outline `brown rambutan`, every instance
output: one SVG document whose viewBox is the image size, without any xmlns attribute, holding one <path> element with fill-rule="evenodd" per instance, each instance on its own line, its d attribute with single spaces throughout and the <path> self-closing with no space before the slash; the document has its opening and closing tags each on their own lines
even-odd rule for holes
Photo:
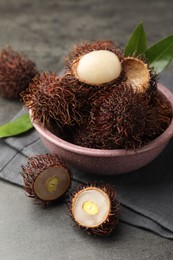
<svg viewBox="0 0 173 260">
<path fill-rule="evenodd" d="M 145 128 L 145 120 L 149 102 L 149 96 L 145 93 L 140 93 L 134 92 L 133 88 L 127 84 L 123 83 L 118 86 L 109 88 L 102 91 L 101 88 L 97 96 L 93 101 L 89 120 L 88 125 L 84 130 L 87 134 L 83 133 L 79 129 L 79 131 L 74 138 L 74 143 L 84 146 L 88 143 L 91 148 L 105 149 L 132 148 L 141 146 L 142 142 L 142 138 Z"/>
<path fill-rule="evenodd" d="M 16 51 L 9 47 L 5 48 L 0 51 L 0 95 L 6 98 L 12 99 L 16 99 L 19 98 L 20 92 L 28 87 L 29 83 L 34 76 L 36 75 L 37 71 L 35 63 L 29 59 L 24 55 Z"/>
<path fill-rule="evenodd" d="M 72 126 L 76 124 L 80 124 L 80 121 L 83 120 L 82 116 L 80 113 L 75 95 L 75 89 L 73 86 L 65 84 L 65 76 L 60 77 L 54 73 L 50 73 L 42 72 L 35 77 L 30 84 L 28 89 L 21 94 L 25 105 L 27 107 L 31 110 L 32 118 L 34 122 L 41 124 L 45 127 L 51 130 L 55 129 L 56 127 L 60 130 L 67 126 Z"/>
<path fill-rule="evenodd" d="M 91 85 L 98 86 L 110 85 L 120 80 L 122 73 L 121 63 L 123 59 L 123 51 L 116 46 L 113 42 L 109 41 L 98 41 L 94 42 L 85 42 L 75 48 L 69 55 L 66 59 L 66 69 L 71 72 L 74 77 L 81 82 Z"/>
<path fill-rule="evenodd" d="M 22 174 L 24 182 L 24 186 L 28 196 L 36 199 L 46 205 L 47 204 L 56 200 L 65 194 L 69 188 L 71 184 L 71 173 L 69 169 L 65 163 L 55 154 L 47 154 L 43 155 L 37 155 L 29 158 L 27 164 L 22 166 Z"/>
<path fill-rule="evenodd" d="M 163 133 L 167 128 L 171 122 L 172 118 L 172 111 L 171 104 L 157 91 L 153 93 L 152 94 L 149 105 L 149 109 L 148 109 L 145 121 L 145 127 L 144 138 L 142 139 L 150 141 L 154 139 Z"/>
<path fill-rule="evenodd" d="M 170 105 L 161 95 L 158 91 L 151 92 L 150 95 L 146 92 L 136 92 L 131 86 L 126 83 L 124 83 L 114 88 L 100 89 L 91 104 L 91 109 L 90 116 L 87 123 L 81 128 L 77 130 L 73 138 L 73 143 L 86 147 L 100 149 L 133 149 L 138 148 L 162 134 L 170 124 L 172 117 L 172 110 Z"/>
<path fill-rule="evenodd" d="M 120 204 L 117 200 L 117 194 L 115 190 L 112 186 L 108 184 L 104 185 L 105 184 L 99 185 L 93 184 L 91 185 L 80 185 L 74 192 L 71 196 L 71 199 L 69 205 L 70 210 L 72 218 L 80 227 L 86 230 L 89 234 L 103 236 L 110 235 L 117 225 L 119 220 L 119 214 Z"/>
</svg>

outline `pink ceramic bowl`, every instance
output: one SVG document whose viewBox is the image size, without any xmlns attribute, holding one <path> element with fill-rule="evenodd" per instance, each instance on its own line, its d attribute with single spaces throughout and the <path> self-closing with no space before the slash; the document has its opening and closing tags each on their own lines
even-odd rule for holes
<svg viewBox="0 0 173 260">
<path fill-rule="evenodd" d="M 46 129 L 43 129 L 40 125 L 33 123 L 34 127 L 38 132 L 45 147 L 51 152 L 56 153 L 67 162 L 67 163 L 80 171 L 93 174 L 112 175 L 125 173 L 130 172 L 137 169 L 142 167 L 149 163 L 157 157 L 162 151 L 166 146 L 169 141 L 173 135 L 173 119 L 171 123 L 164 133 L 154 140 L 148 144 L 136 150 L 126 150 L 122 149 L 108 150 L 92 149 L 79 146 L 73 144 L 63 140 L 56 136 Z M 158 88 L 165 98 L 167 98 L 171 104 L 173 110 L 173 93 L 164 86 L 158 83 Z"/>
</svg>

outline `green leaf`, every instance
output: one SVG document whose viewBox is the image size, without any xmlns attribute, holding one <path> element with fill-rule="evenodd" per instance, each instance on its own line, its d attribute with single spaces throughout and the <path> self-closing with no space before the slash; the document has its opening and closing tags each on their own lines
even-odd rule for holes
<svg viewBox="0 0 173 260">
<path fill-rule="evenodd" d="M 146 36 L 142 22 L 138 24 L 138 25 L 133 32 L 129 39 L 127 44 L 125 48 L 125 56 L 130 56 L 134 55 L 137 56 L 145 52 L 147 48 Z"/>
<path fill-rule="evenodd" d="M 145 53 L 147 60 L 151 67 L 154 67 L 154 69 L 156 73 L 160 73 L 162 71 L 169 65 L 173 58 L 173 35 L 171 35 L 161 40 L 148 49 Z"/>
<path fill-rule="evenodd" d="M 2 138 L 12 136 L 18 135 L 27 131 L 33 128 L 33 126 L 32 124 L 28 113 L 26 113 L 15 120 L 8 123 L 4 125 L 0 126 L 0 138 Z"/>
</svg>

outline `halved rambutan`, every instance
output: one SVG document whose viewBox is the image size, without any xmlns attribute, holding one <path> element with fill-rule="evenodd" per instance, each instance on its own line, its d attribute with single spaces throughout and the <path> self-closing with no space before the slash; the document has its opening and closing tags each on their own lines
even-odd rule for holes
<svg viewBox="0 0 173 260">
<path fill-rule="evenodd" d="M 119 220 L 119 212 L 120 204 L 117 199 L 117 194 L 112 185 L 106 184 L 99 185 L 93 184 L 91 185 L 81 185 L 75 190 L 71 196 L 71 199 L 69 205 L 70 210 L 72 218 L 75 222 L 80 227 L 86 230 L 89 234 L 96 235 L 104 236 L 106 235 L 110 235 L 117 225 Z"/>
<path fill-rule="evenodd" d="M 69 188 L 71 184 L 71 173 L 69 169 L 65 163 L 55 154 L 46 154 L 44 155 L 37 155 L 29 158 L 26 165 L 22 165 L 22 174 L 24 182 L 25 191 L 29 197 L 34 198 L 46 205 L 47 204 L 52 202 L 58 199 L 66 193 Z"/>
</svg>

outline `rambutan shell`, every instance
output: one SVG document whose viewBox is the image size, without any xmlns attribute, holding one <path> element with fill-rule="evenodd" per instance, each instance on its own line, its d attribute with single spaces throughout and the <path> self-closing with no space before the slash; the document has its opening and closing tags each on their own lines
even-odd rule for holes
<svg viewBox="0 0 173 260">
<path fill-rule="evenodd" d="M 145 90 L 149 87 L 150 77 L 150 70 L 148 69 L 148 65 L 145 63 L 140 59 L 133 57 L 127 57 L 125 58 L 124 59 L 122 65 L 123 66 L 124 74 L 126 78 L 126 82 L 132 86 L 134 90 L 135 91 L 140 92 L 147 91 Z"/>
</svg>

